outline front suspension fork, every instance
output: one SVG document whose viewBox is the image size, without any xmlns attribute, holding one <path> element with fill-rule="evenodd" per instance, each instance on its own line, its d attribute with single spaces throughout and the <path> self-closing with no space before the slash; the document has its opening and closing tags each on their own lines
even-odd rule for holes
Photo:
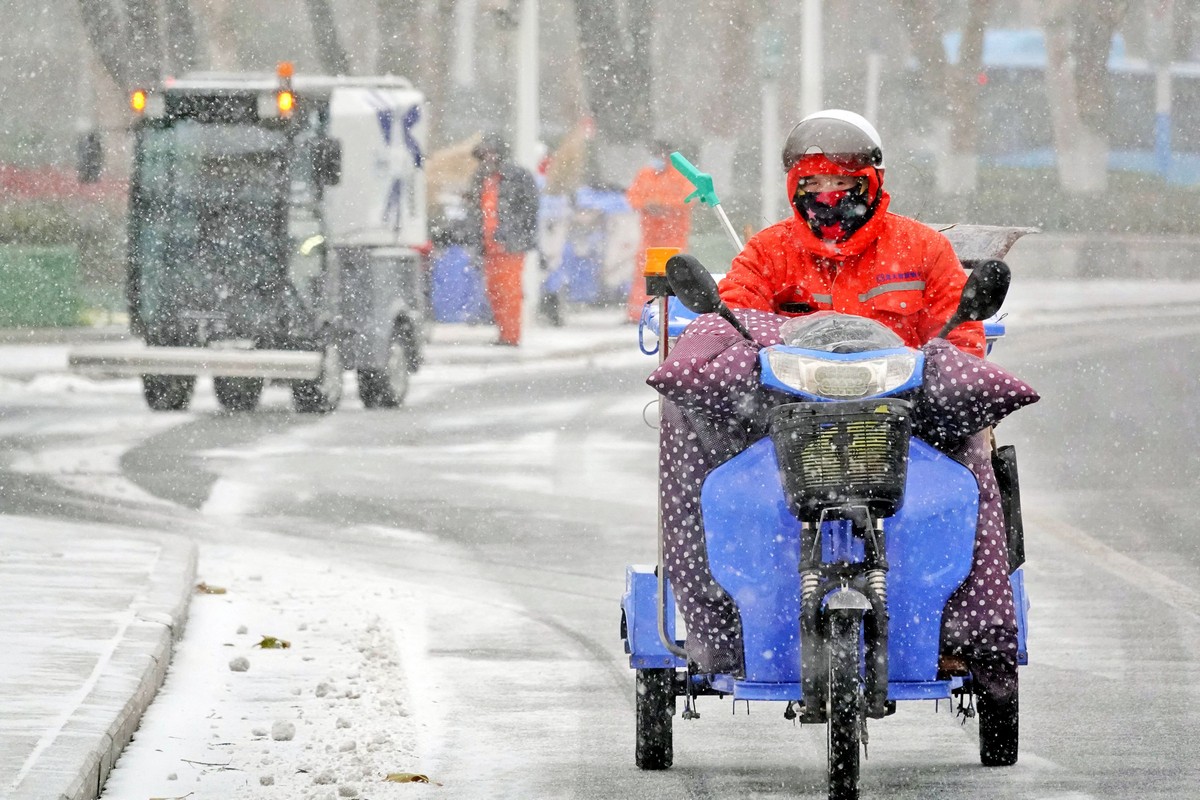
<svg viewBox="0 0 1200 800">
<path fill-rule="evenodd" d="M 826 718 L 825 705 L 828 694 L 828 624 L 824 598 L 836 588 L 849 588 L 861 594 L 869 604 L 870 610 L 864 613 L 865 668 L 864 687 L 866 712 L 869 717 L 880 718 L 889 713 L 888 694 L 888 651 L 887 570 L 882 521 L 873 520 L 865 507 L 843 509 L 843 516 L 852 522 L 854 535 L 864 542 L 864 559 L 860 564 L 826 563 L 822 559 L 819 523 L 802 522 L 800 570 L 801 597 L 800 612 L 802 693 L 804 709 L 801 715 L 801 722 L 824 722 Z"/>
</svg>

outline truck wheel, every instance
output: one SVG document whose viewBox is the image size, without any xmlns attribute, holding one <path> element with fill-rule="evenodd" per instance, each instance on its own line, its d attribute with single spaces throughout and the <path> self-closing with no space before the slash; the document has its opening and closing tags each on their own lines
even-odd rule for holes
<svg viewBox="0 0 1200 800">
<path fill-rule="evenodd" d="M 636 729 L 635 754 L 636 766 L 643 770 L 662 770 L 671 767 L 673 760 L 673 717 L 675 709 L 674 679 L 675 669 L 637 669 L 635 684 Z"/>
<path fill-rule="evenodd" d="M 981 692 L 978 697 L 978 713 L 980 744 L 980 761 L 983 766 L 1010 766 L 1016 763 L 1018 759 L 1019 725 L 1018 691 L 1014 688 L 1013 694 L 1008 699 L 996 700 Z"/>
<path fill-rule="evenodd" d="M 317 379 L 296 381 L 292 383 L 293 404 L 296 411 L 303 413 L 328 413 L 334 411 L 339 405 L 342 395 L 343 368 L 340 350 L 337 345 L 331 344 L 326 347 L 323 355 L 321 373 Z"/>
<path fill-rule="evenodd" d="M 860 669 L 859 646 L 861 619 L 857 613 L 835 613 L 832 618 L 829 646 L 828 795 L 831 800 L 859 800 L 860 748 L 864 698 Z"/>
<path fill-rule="evenodd" d="M 143 375 L 143 393 L 149 408 L 156 411 L 176 411 L 186 409 L 190 403 L 196 380 L 194 376 L 163 375 Z"/>
<path fill-rule="evenodd" d="M 222 408 L 229 412 L 247 412 L 252 411 L 257 407 L 263 388 L 263 378 L 254 378 L 214 377 L 214 388 L 217 399 Z"/>
<path fill-rule="evenodd" d="M 358 370 L 358 381 L 360 398 L 366 408 L 395 408 L 403 402 L 409 387 L 412 368 L 414 342 L 406 332 L 402 331 L 396 333 L 390 346 L 387 364 L 383 370 Z"/>
</svg>

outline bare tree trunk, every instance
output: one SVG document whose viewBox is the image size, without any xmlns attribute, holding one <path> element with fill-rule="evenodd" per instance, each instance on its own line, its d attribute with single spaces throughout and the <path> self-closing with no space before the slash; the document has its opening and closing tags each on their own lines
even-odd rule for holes
<svg viewBox="0 0 1200 800">
<path fill-rule="evenodd" d="M 897 0 L 896 6 L 909 38 L 910 45 L 918 65 L 918 83 L 920 99 L 912 120 L 916 128 L 923 136 L 930 137 L 929 145 L 934 157 L 936 186 L 938 193 L 954 193 L 973 190 L 975 183 L 973 152 L 965 158 L 954 147 L 955 135 L 951 101 L 956 90 L 959 71 L 948 64 L 942 39 L 944 31 L 937 0 Z M 964 52 L 969 46 L 965 40 L 960 43 L 960 69 L 963 62 Z M 968 162 L 967 175 L 962 175 L 962 162 Z"/>
<path fill-rule="evenodd" d="M 756 72 L 754 31 L 758 28 L 760 4 L 727 0 L 724 4 L 715 5 L 712 10 L 718 21 L 725 17 L 725 24 L 718 24 L 713 32 L 712 74 L 716 77 L 716 85 L 707 98 L 707 107 L 697 106 L 696 110 L 703 120 L 704 139 L 699 152 L 702 169 L 712 175 L 725 207 L 735 206 L 758 188 L 741 180 L 735 171 L 735 161 L 742 138 L 759 127 L 749 128 L 749 121 L 757 121 L 760 80 Z M 739 212 L 743 209 L 739 206 L 730 210 Z"/>
<path fill-rule="evenodd" d="M 420 6 L 419 29 L 432 32 L 425 38 L 422 58 L 409 77 L 428 99 L 428 105 L 433 108 L 444 109 L 448 108 L 452 68 L 452 50 L 450 43 L 454 26 L 455 0 L 424 0 Z M 429 140 L 432 146 L 445 143 L 449 137 L 449 126 L 447 121 L 434 112 L 428 119 Z"/>
<path fill-rule="evenodd" d="M 126 0 L 126 45 L 130 51 L 132 68 L 130 77 L 136 85 L 147 86 L 157 83 L 161 77 L 163 58 L 158 4 L 157 0 Z"/>
<path fill-rule="evenodd" d="M 419 0 L 377 0 L 376 13 L 380 38 L 375 70 L 380 73 L 406 76 L 415 81 L 418 66 L 429 57 L 427 37 L 413 35 L 416 30 L 425 30 L 419 24 L 420 11 Z"/>
<path fill-rule="evenodd" d="M 1108 136 L 1106 128 L 1110 104 L 1108 86 L 1107 60 L 1112 34 L 1127 8 L 1123 0 L 1090 0 L 1084 4 L 1076 0 L 1048 0 L 1043 10 L 1047 52 L 1046 87 L 1051 109 L 1060 184 L 1065 191 L 1077 193 L 1104 191 L 1107 187 Z"/>
<path fill-rule="evenodd" d="M 209 33 L 205 50 L 206 60 L 210 68 L 219 71 L 237 71 L 242 66 L 237 47 L 237 27 L 233 15 L 234 4 L 237 0 L 206 0 L 198 4 L 197 10 L 204 26 Z"/>
<path fill-rule="evenodd" d="M 1078 80 L 1077 85 L 1081 102 L 1080 107 L 1082 121 L 1089 128 L 1107 137 L 1106 130 L 1112 103 L 1107 64 L 1112 38 L 1127 9 L 1127 2 L 1123 0 L 1093 0 L 1079 6 L 1075 20 L 1074 49 Z"/>
<path fill-rule="evenodd" d="M 575 6 L 581 44 L 583 68 L 589 96 L 589 105 L 601 136 L 621 142 L 643 140 L 648 136 L 648 95 L 636 87 L 645 85 L 643 76 L 648 72 L 648 49 L 645 45 L 635 47 L 619 24 L 617 4 L 605 0 L 576 0 Z M 648 17 L 645 11 L 646 0 L 627 0 L 636 12 L 631 15 L 645 24 Z M 635 59 L 646 59 L 639 64 Z"/>
<path fill-rule="evenodd" d="M 651 0 L 629 0 L 627 4 L 630 38 L 629 89 L 630 96 L 641 99 L 637 104 L 637 109 L 643 116 L 637 121 L 647 136 L 653 135 L 653 121 L 650 114 L 650 104 L 652 77 L 651 70 L 652 23 Z"/>
<path fill-rule="evenodd" d="M 329 0 L 305 0 L 319 59 L 324 70 L 332 75 L 349 75 L 349 59 L 339 40 L 333 12 Z"/>
<path fill-rule="evenodd" d="M 1078 105 L 1078 94 L 1071 56 L 1071 22 L 1074 0 L 1049 0 L 1043 10 L 1047 60 L 1045 72 L 1046 89 L 1051 113 L 1060 185 L 1067 191 L 1082 191 L 1102 189 L 1106 186 L 1106 164 L 1097 166 L 1094 149 L 1083 148 L 1083 126 Z"/>
<path fill-rule="evenodd" d="M 619 23 L 617 3 L 608 0 L 574 0 L 581 50 L 581 62 L 589 108 L 596 125 L 595 169 L 598 182 L 623 186 L 631 182 L 635 168 L 644 156 L 644 144 L 652 134 L 649 106 L 649 31 L 641 29 L 632 37 Z M 632 21 L 643 28 L 649 25 L 647 0 L 625 0 Z"/>
<path fill-rule="evenodd" d="M 978 184 L 978 106 L 979 84 L 977 78 L 983 66 L 982 57 L 986 20 L 990 10 L 991 0 L 970 0 L 959 48 L 957 64 L 946 68 L 946 94 L 949 100 L 949 135 L 946 149 L 938 158 L 937 183 L 939 194 L 961 194 L 974 192 Z"/>
<path fill-rule="evenodd" d="M 164 0 L 164 11 L 166 19 L 166 66 L 175 73 L 183 73 L 196 69 L 200 63 L 199 55 L 201 50 L 198 35 L 191 12 L 189 0 Z"/>
<path fill-rule="evenodd" d="M 123 89 L 130 89 L 132 68 L 128 61 L 129 52 L 123 40 L 121 20 L 109 0 L 77 0 L 84 28 L 99 61 L 117 86 Z"/>
<path fill-rule="evenodd" d="M 927 100 L 935 104 L 937 117 L 945 117 L 945 100 L 944 96 L 946 64 L 944 49 L 942 42 L 942 28 L 938 21 L 938 4 L 933 0 L 897 0 L 897 9 L 906 29 L 918 66 L 918 81 Z"/>
</svg>

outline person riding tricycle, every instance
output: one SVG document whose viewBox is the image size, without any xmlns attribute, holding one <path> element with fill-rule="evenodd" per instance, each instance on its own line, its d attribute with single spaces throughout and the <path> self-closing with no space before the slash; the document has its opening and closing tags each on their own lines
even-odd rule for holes
<svg viewBox="0 0 1200 800">
<path fill-rule="evenodd" d="M 752 236 L 718 285 L 693 257 L 676 256 L 666 263 L 671 295 L 698 314 L 668 354 L 667 315 L 662 313 L 661 362 L 647 381 L 660 393 L 660 560 L 656 568 L 630 567 L 623 605 L 623 636 L 637 675 L 637 763 L 646 770 L 672 765 L 671 721 L 677 696 L 685 697 L 684 718 L 695 717 L 694 697 L 704 694 L 786 702 L 785 718 L 830 726 L 829 797 L 858 798 L 859 748 L 866 740 L 866 720 L 891 714 L 898 699 L 934 699 L 971 691 L 979 698 L 981 762 L 994 766 L 1016 763 L 1018 739 L 1017 663 L 1023 660 L 1023 591 L 1019 558 L 1010 558 L 1009 538 L 1019 534 L 1015 513 L 1007 517 L 993 462 L 1004 465 L 1005 486 L 1014 478 L 1015 460 L 996 454 L 990 426 L 1038 396 L 1023 382 L 985 359 L 985 320 L 999 312 L 1010 274 L 1001 260 L 972 261 L 971 280 L 948 238 L 931 227 L 889 212 L 881 139 L 869 122 L 853 112 L 831 110 L 808 116 L 790 132 L 782 152 L 793 216 Z M 682 642 L 674 636 L 675 607 L 687 628 Z M 1022 232 L 1014 232 L 994 254 L 1000 257 Z"/>
</svg>

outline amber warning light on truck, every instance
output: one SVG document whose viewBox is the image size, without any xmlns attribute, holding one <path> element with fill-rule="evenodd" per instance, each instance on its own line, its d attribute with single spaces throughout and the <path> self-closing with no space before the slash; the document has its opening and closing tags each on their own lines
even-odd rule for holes
<svg viewBox="0 0 1200 800">
<path fill-rule="evenodd" d="M 287 90 L 280 90 L 277 94 L 277 106 L 279 111 L 282 116 L 287 116 L 291 114 L 294 109 L 295 101 L 293 93 Z"/>
<path fill-rule="evenodd" d="M 276 72 L 279 80 L 279 88 L 276 94 L 277 109 L 281 117 L 287 117 L 291 115 L 295 106 L 295 98 L 292 88 L 292 80 L 294 73 L 294 65 L 290 62 L 279 62 Z"/>
</svg>

